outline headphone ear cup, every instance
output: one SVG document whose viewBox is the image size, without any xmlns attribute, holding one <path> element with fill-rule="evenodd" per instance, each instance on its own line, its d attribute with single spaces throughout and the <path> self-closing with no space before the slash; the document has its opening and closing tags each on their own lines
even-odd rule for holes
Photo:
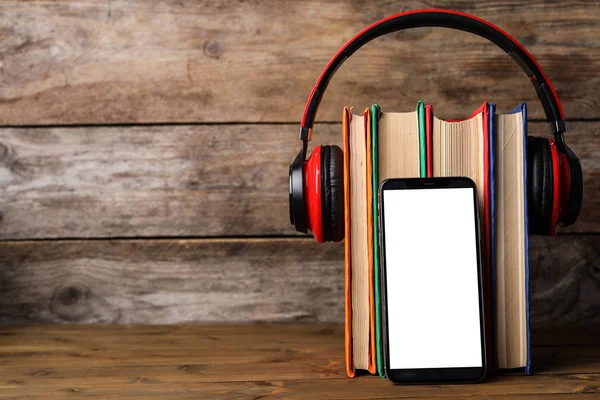
<svg viewBox="0 0 600 400">
<path fill-rule="evenodd" d="M 551 227 L 553 204 L 553 168 L 550 144 L 548 139 L 528 136 L 527 140 L 528 174 L 528 212 L 529 232 L 533 234 L 549 234 Z"/>
<path fill-rule="evenodd" d="M 323 198 L 323 219 L 323 237 L 324 241 L 329 241 L 338 242 L 344 239 L 344 205 L 343 170 L 343 151 L 337 146 L 323 146 L 322 161 L 322 178 L 323 176 L 321 191 Z"/>
<path fill-rule="evenodd" d="M 304 190 L 304 173 L 303 169 L 304 165 L 304 158 L 303 151 L 301 150 L 289 168 L 289 206 L 290 220 L 291 224 L 295 226 L 296 231 L 304 233 L 307 233 L 308 225 L 308 220 L 305 210 L 305 202 L 306 200 Z"/>
<path fill-rule="evenodd" d="M 579 160 L 573 151 L 565 144 L 565 152 L 564 156 L 566 165 L 561 167 L 568 169 L 563 173 L 568 174 L 568 179 L 564 179 L 569 185 L 564 189 L 568 191 L 568 195 L 566 200 L 566 204 L 561 204 L 561 208 L 564 209 L 561 216 L 560 223 L 564 226 L 573 224 L 579 215 L 582 203 L 583 191 L 583 177 L 581 165 Z"/>
</svg>

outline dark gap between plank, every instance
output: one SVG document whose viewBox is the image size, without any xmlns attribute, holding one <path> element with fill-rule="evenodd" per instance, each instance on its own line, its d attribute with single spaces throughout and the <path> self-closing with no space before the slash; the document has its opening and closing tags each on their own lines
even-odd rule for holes
<svg viewBox="0 0 600 400">
<path fill-rule="evenodd" d="M 0 125 L 0 129 L 30 129 L 77 128 L 95 128 L 139 127 L 184 126 L 210 126 L 233 125 L 263 125 L 267 126 L 272 125 L 276 126 L 293 125 L 299 125 L 300 119 L 297 121 L 261 121 L 255 122 L 237 121 L 197 122 L 135 122 L 113 123 L 96 123 L 74 124 L 36 124 L 30 125 L 26 124 L 22 125 Z M 576 118 L 568 119 L 566 123 L 575 122 L 600 122 L 600 117 L 592 118 Z M 330 125 L 337 124 L 341 124 L 341 121 L 316 121 L 315 125 L 322 124 L 326 124 Z M 536 118 L 534 119 L 528 119 L 528 122 L 535 123 L 546 122 L 545 119 Z"/>
<path fill-rule="evenodd" d="M 215 241 L 226 240 L 281 240 L 313 240 L 313 237 L 309 235 L 273 235 L 219 236 L 196 236 L 192 235 L 176 236 L 158 236 L 110 236 L 88 237 L 67 237 L 45 238 L 0 239 L 0 243 L 7 244 L 15 243 L 34 242 L 85 241 L 131 241 L 150 240 L 159 241 L 182 240 Z M 558 234 L 557 237 L 566 236 L 599 236 L 600 232 L 568 232 Z"/>
</svg>

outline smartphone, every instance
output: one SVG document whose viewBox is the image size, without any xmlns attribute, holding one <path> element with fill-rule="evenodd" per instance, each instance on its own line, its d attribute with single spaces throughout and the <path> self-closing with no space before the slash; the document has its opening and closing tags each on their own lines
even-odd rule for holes
<svg viewBox="0 0 600 400">
<path fill-rule="evenodd" d="M 390 380 L 396 383 L 422 383 L 477 382 L 485 378 L 486 364 L 483 296 L 477 191 L 474 181 L 464 177 L 388 179 L 381 183 L 379 190 L 379 221 L 381 264 L 383 334 L 385 371 Z"/>
</svg>

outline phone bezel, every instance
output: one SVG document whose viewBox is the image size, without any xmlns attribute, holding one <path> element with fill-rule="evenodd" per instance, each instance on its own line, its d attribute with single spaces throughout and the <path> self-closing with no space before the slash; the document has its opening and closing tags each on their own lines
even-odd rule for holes
<svg viewBox="0 0 600 400">
<path fill-rule="evenodd" d="M 474 383 L 483 380 L 487 370 L 483 285 L 482 272 L 480 223 L 478 207 L 477 191 L 475 183 L 471 179 L 464 177 L 444 177 L 440 178 L 402 178 L 386 179 L 380 184 L 378 194 L 379 208 L 378 219 L 380 239 L 379 246 L 381 265 L 380 272 L 382 304 L 382 313 L 384 353 L 384 358 L 386 375 L 392 382 L 404 384 L 429 383 Z M 442 368 L 396 369 L 390 369 L 389 354 L 389 335 L 387 321 L 388 317 L 385 245 L 385 232 L 383 220 L 385 216 L 385 204 L 383 193 L 388 190 L 436 189 L 445 189 L 461 188 L 473 188 L 473 203 L 476 239 L 480 329 L 482 366 L 480 367 Z"/>
</svg>

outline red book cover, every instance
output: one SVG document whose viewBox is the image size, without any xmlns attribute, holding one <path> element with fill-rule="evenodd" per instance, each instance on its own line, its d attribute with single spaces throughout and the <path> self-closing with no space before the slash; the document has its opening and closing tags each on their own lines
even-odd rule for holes
<svg viewBox="0 0 600 400">
<path fill-rule="evenodd" d="M 426 111 L 426 161 L 427 177 L 433 177 L 433 142 L 432 144 L 433 136 L 433 108 L 431 105 L 427 105 L 425 109 Z"/>
</svg>

